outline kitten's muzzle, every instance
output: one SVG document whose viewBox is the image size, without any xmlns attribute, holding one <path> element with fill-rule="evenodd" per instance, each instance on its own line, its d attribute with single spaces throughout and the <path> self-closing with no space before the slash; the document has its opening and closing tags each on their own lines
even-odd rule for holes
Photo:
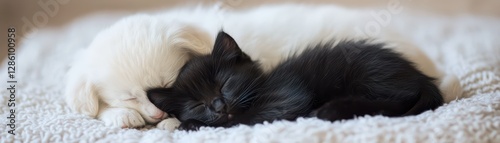
<svg viewBox="0 0 500 143">
<path fill-rule="evenodd" d="M 219 97 L 220 98 L 215 98 L 212 102 L 212 110 L 216 112 L 217 113 L 221 113 L 226 112 L 225 109 L 226 111 L 226 106 L 223 99 Z"/>
<path fill-rule="evenodd" d="M 214 99 L 213 98 L 211 105 L 211 110 L 216 113 L 217 118 L 210 124 L 215 125 L 221 125 L 226 123 L 230 120 L 233 119 L 234 115 L 227 112 L 227 106 L 223 98 L 219 97 Z"/>
</svg>

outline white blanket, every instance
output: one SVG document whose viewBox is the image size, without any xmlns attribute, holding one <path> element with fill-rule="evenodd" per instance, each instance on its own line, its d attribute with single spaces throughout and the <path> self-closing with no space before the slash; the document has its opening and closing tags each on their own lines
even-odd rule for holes
<svg viewBox="0 0 500 143">
<path fill-rule="evenodd" d="M 420 16 L 413 14 L 400 14 L 394 16 L 389 27 L 409 38 L 420 47 L 444 70 L 458 75 L 465 92 L 464 97 L 445 97 L 457 99 L 433 111 L 429 111 L 416 116 L 393 118 L 378 116 L 367 116 L 345 121 L 329 122 L 316 119 L 299 119 L 295 122 L 281 121 L 250 126 L 239 126 L 227 129 L 219 128 L 204 128 L 196 132 L 176 131 L 172 132 L 158 129 L 151 125 L 140 129 L 125 129 L 108 127 L 101 121 L 71 112 L 63 100 L 62 91 L 64 86 L 63 79 L 71 60 L 77 57 L 79 50 L 85 48 L 99 30 L 109 25 L 120 16 L 114 15 L 102 15 L 88 17 L 75 22 L 67 27 L 55 29 L 40 29 L 37 33 L 25 38 L 23 43 L 18 43 L 16 54 L 16 77 L 15 108 L 7 106 L 10 94 L 7 88 L 12 84 L 7 82 L 6 59 L 2 67 L 0 81 L 4 83 L 0 92 L 0 130 L 0 142 L 184 142 L 188 143 L 199 142 L 328 142 L 475 142 L 500 142 L 500 20 L 491 18 L 467 16 L 452 18 L 433 16 Z M 11 120 L 7 118 L 11 115 L 10 109 L 15 109 L 15 136 L 8 133 L 11 128 L 7 125 Z"/>
</svg>

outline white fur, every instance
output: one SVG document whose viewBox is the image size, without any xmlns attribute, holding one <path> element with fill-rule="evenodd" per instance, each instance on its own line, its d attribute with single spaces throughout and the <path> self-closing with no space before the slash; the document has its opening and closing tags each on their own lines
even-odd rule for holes
<svg viewBox="0 0 500 143">
<path fill-rule="evenodd" d="M 139 127 L 149 123 L 156 123 L 167 117 L 165 113 L 154 106 L 148 99 L 145 92 L 148 88 L 169 86 L 175 79 L 179 69 L 189 57 L 190 52 L 207 53 L 212 45 L 210 37 L 188 23 L 182 21 L 166 20 L 150 15 L 135 15 L 126 18 L 99 33 L 90 45 L 74 63 L 67 75 L 66 97 L 68 103 L 72 109 L 80 113 L 103 120 L 106 124 L 121 127 Z"/>
<path fill-rule="evenodd" d="M 149 123 L 156 123 L 161 120 L 150 118 L 163 113 L 149 102 L 145 94 L 145 90 L 152 87 L 169 86 L 175 79 L 178 71 L 187 59 L 190 52 L 205 54 L 211 51 L 214 37 L 221 28 L 228 33 L 239 43 L 240 47 L 254 59 L 260 61 L 264 69 L 268 71 L 283 59 L 291 54 L 298 53 L 310 44 L 332 40 L 371 38 L 365 35 L 355 32 L 355 27 L 361 27 L 374 18 L 369 15 L 367 11 L 346 9 L 333 6 L 314 6 L 283 5 L 279 6 L 268 6 L 254 9 L 239 11 L 220 11 L 216 9 L 175 10 L 161 13 L 153 16 L 143 15 L 135 15 L 122 20 L 99 34 L 82 56 L 74 64 L 68 74 L 68 81 L 66 89 L 67 103 L 76 111 L 93 117 L 97 117 L 110 125 L 122 127 L 137 127 Z M 461 90 L 456 77 L 452 75 L 446 75 L 438 70 L 430 59 L 416 46 L 404 39 L 400 39 L 397 33 L 392 33 L 387 29 L 383 29 L 379 35 L 372 35 L 380 41 L 386 41 L 392 44 L 387 48 L 394 48 L 415 63 L 425 73 L 439 79 L 447 77 L 444 83 L 439 80 L 441 90 L 447 94 L 460 94 Z M 166 121 L 157 125 L 161 128 L 174 128 L 178 122 Z M 166 114 L 160 118 L 166 118 Z"/>
</svg>

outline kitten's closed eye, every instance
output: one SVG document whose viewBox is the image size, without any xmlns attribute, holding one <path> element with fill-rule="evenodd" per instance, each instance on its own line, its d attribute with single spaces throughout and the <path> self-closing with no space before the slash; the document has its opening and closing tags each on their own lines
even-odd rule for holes
<svg viewBox="0 0 500 143">
<path fill-rule="evenodd" d="M 188 109 L 191 110 L 192 110 L 199 107 L 203 107 L 204 105 L 204 103 L 200 103 L 196 104 L 193 106 Z"/>
</svg>

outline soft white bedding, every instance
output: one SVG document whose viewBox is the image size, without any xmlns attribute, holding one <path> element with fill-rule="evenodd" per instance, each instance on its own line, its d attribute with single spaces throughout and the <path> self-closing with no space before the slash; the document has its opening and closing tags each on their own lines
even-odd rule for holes
<svg viewBox="0 0 500 143">
<path fill-rule="evenodd" d="M 346 121 L 328 122 L 315 119 L 300 119 L 296 122 L 282 121 L 253 126 L 239 126 L 227 129 L 217 128 L 203 128 L 197 132 L 176 131 L 172 132 L 149 126 L 139 129 L 125 129 L 108 127 L 101 121 L 71 112 L 64 101 L 62 93 L 64 85 L 63 79 L 72 59 L 78 57 L 78 52 L 87 46 L 97 31 L 111 24 L 119 15 L 102 15 L 88 17 L 75 22 L 67 27 L 54 29 L 42 29 L 28 37 L 18 46 L 16 74 L 17 78 L 16 93 L 15 135 L 11 135 L 7 132 L 10 128 L 7 124 L 10 109 L 7 105 L 10 93 L 8 89 L 6 65 L 2 66 L 1 82 L 4 82 L 0 100 L 1 142 L 190 142 L 337 142 L 500 142 L 500 26 L 500 20 L 484 17 L 463 16 L 454 18 L 411 14 L 394 15 L 389 27 L 408 38 L 423 49 L 444 71 L 454 73 L 459 76 L 461 85 L 465 91 L 464 97 L 444 97 L 457 99 L 433 111 L 426 112 L 417 116 L 398 118 L 390 118 L 379 116 L 368 116 Z"/>
</svg>

